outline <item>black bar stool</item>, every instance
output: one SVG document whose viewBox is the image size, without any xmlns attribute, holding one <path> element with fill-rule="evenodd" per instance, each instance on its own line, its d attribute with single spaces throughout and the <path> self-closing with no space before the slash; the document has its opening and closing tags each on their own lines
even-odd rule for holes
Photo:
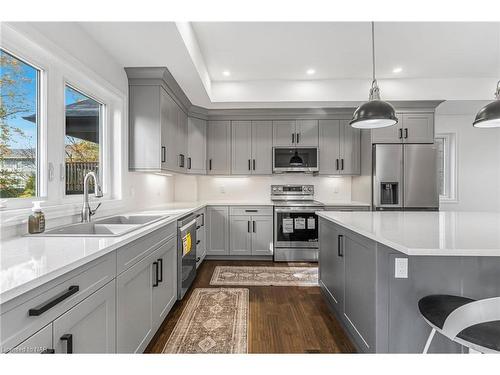
<svg viewBox="0 0 500 375">
<path fill-rule="evenodd" d="M 421 314 L 425 321 L 430 325 L 432 329 L 425 345 L 423 353 L 427 353 L 435 333 L 438 332 L 449 338 L 449 339 L 469 348 L 469 352 L 492 353 L 500 353 L 500 297 L 477 300 L 459 296 L 447 295 L 430 295 L 423 298 L 417 303 Z"/>
</svg>

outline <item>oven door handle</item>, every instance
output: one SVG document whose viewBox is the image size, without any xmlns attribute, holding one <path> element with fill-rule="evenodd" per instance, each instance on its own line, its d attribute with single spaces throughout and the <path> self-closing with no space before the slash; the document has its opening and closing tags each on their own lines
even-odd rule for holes
<svg viewBox="0 0 500 375">
<path fill-rule="evenodd" d="M 196 220 L 194 219 L 192 220 L 188 223 L 180 228 L 179 229 L 180 232 L 184 232 L 191 227 L 191 226 L 196 225 Z"/>
<path fill-rule="evenodd" d="M 316 211 L 321 211 L 325 209 L 321 207 L 313 208 L 297 208 L 289 207 L 287 208 L 275 208 L 275 212 L 278 213 L 288 213 L 286 212 L 293 213 L 308 213 L 315 214 Z"/>
</svg>

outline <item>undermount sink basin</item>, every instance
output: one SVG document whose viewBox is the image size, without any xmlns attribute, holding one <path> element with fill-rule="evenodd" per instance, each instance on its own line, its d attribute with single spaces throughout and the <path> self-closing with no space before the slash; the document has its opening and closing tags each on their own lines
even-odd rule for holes
<svg viewBox="0 0 500 375">
<path fill-rule="evenodd" d="M 47 231 L 36 236 L 58 237 L 62 237 L 66 236 L 71 237 L 112 237 L 119 236 L 137 229 L 151 223 L 167 217 L 168 216 L 154 215 L 119 215 L 98 220 L 88 223 L 79 223 L 56 228 Z"/>
</svg>

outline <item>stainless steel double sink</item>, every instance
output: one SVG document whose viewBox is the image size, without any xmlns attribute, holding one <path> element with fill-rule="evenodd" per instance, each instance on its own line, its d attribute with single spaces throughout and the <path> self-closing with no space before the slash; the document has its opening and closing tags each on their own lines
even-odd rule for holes
<svg viewBox="0 0 500 375">
<path fill-rule="evenodd" d="M 168 215 L 144 215 L 137 214 L 133 215 L 118 215 L 100 219 L 87 223 L 78 223 L 55 228 L 35 236 L 60 237 L 114 237 L 123 235 L 127 233 L 138 229 L 144 226 L 168 217 Z"/>
</svg>

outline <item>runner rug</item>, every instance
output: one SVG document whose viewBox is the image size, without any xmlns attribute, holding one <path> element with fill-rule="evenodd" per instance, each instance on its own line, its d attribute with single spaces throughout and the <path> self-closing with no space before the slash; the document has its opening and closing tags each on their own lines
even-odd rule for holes
<svg viewBox="0 0 500 375">
<path fill-rule="evenodd" d="M 162 353 L 222 353 L 226 354 L 239 353 L 247 353 L 247 335 L 248 315 L 249 293 L 248 289 L 236 288 L 196 288 L 193 292 L 164 348 Z"/>
<path fill-rule="evenodd" d="M 209 285 L 231 285 L 254 286 L 318 286 L 318 267 L 279 267 L 251 266 L 216 266 Z"/>
</svg>

